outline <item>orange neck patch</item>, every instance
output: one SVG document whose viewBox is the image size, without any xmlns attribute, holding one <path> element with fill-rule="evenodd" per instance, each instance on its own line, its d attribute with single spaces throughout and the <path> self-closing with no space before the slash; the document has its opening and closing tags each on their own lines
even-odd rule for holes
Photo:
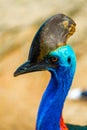
<svg viewBox="0 0 87 130">
<path fill-rule="evenodd" d="M 64 122 L 63 118 L 61 116 L 60 121 L 60 130 L 69 130 Z"/>
</svg>

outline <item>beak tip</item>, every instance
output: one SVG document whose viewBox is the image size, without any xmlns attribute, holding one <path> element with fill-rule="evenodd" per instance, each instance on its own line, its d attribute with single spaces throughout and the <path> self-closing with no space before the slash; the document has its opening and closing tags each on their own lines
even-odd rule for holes
<svg viewBox="0 0 87 130">
<path fill-rule="evenodd" d="M 19 75 L 17 71 L 17 69 L 13 74 L 14 78 L 15 77 Z"/>
<path fill-rule="evenodd" d="M 18 75 L 15 73 L 12 75 L 15 77 Z"/>
<path fill-rule="evenodd" d="M 18 76 L 27 72 L 27 69 L 26 64 L 27 66 L 29 62 L 25 62 L 25 63 L 18 67 L 16 71 L 15 71 L 13 75 L 14 77 Z"/>
</svg>

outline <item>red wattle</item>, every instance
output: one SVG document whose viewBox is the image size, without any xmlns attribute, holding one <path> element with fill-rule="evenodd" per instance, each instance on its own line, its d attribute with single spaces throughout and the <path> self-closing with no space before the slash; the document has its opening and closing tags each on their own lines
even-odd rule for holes
<svg viewBox="0 0 87 130">
<path fill-rule="evenodd" d="M 63 118 L 61 116 L 60 123 L 60 130 L 68 130 L 68 129 L 65 123 L 64 122 Z"/>
</svg>

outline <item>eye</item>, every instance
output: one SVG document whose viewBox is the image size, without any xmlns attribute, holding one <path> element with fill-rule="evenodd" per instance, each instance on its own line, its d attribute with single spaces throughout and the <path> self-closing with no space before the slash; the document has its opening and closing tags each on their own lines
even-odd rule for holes
<svg viewBox="0 0 87 130">
<path fill-rule="evenodd" d="M 49 62 L 55 63 L 59 60 L 58 59 L 57 57 L 49 57 Z"/>
</svg>

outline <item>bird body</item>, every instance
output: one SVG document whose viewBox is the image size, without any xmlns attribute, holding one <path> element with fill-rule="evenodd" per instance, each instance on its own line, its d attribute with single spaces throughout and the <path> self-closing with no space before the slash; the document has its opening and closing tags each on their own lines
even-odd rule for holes
<svg viewBox="0 0 87 130">
<path fill-rule="evenodd" d="M 83 126 L 77 125 L 67 124 L 68 130 L 87 130 L 87 126 Z"/>
<path fill-rule="evenodd" d="M 74 129 L 72 125 L 68 125 L 66 126 L 63 120 L 62 115 L 62 111 L 66 97 L 71 86 L 75 71 L 76 67 L 76 57 L 74 52 L 71 46 L 67 45 L 66 44 L 67 38 L 73 34 L 75 30 L 75 22 L 70 18 L 69 17 L 62 14 L 59 14 L 54 16 L 49 19 L 41 26 L 34 39 L 31 46 L 28 58 L 28 61 L 26 62 L 22 65 L 15 71 L 14 76 L 16 76 L 27 73 L 31 72 L 47 70 L 51 73 L 51 78 L 47 87 L 42 97 L 37 116 L 36 126 L 36 130 L 68 130 L 68 129 L 72 130 L 77 130 L 74 125 Z M 85 128 L 87 129 L 87 125 Z"/>
</svg>

